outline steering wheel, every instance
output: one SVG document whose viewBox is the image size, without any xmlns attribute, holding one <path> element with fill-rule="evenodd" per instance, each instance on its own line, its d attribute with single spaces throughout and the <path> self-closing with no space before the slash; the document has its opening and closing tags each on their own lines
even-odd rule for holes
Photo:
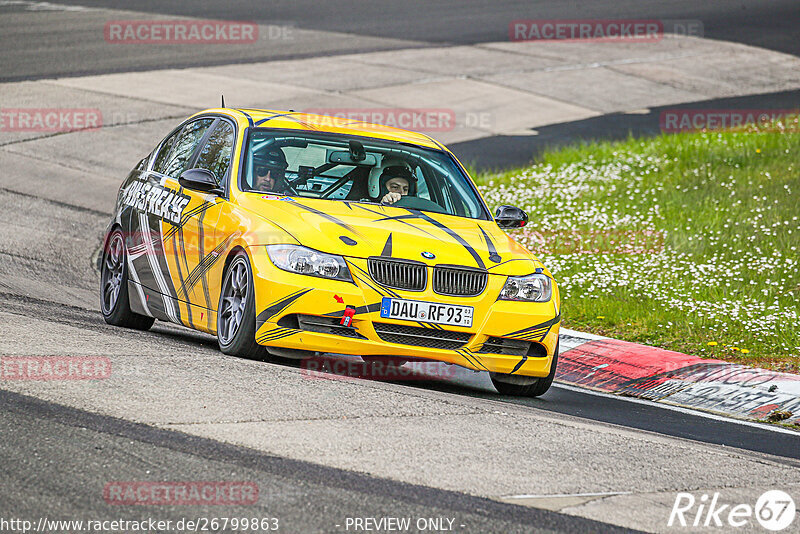
<svg viewBox="0 0 800 534">
<path fill-rule="evenodd" d="M 393 206 L 437 212 L 438 213 L 447 213 L 446 210 L 439 205 L 427 199 L 408 195 L 406 196 L 402 196 L 400 200 L 393 204 Z"/>
</svg>

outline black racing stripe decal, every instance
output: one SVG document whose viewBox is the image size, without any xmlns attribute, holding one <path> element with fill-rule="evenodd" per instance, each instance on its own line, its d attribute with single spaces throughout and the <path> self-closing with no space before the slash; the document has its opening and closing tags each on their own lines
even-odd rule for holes
<svg viewBox="0 0 800 534">
<path fill-rule="evenodd" d="M 251 115 L 240 109 L 235 110 L 238 111 L 244 115 L 247 119 L 250 127 L 253 127 L 254 125 L 253 119 L 252 119 Z"/>
<path fill-rule="evenodd" d="M 392 256 L 392 233 L 390 233 L 385 244 L 383 249 L 381 253 L 381 256 L 390 257 Z"/>
<path fill-rule="evenodd" d="M 385 217 L 374 222 L 381 222 L 391 220 L 421 219 L 433 225 L 442 230 L 464 247 L 470 253 L 480 269 L 487 269 L 479 254 L 462 237 L 442 223 L 423 212 L 415 212 L 406 208 L 410 213 L 406 215 L 399 216 Z"/>
<path fill-rule="evenodd" d="M 477 358 L 477 356 L 467 351 L 467 350 L 462 349 L 455 351 L 459 354 L 472 365 L 477 368 L 483 367 L 484 369 L 488 370 L 484 364 Z"/>
<path fill-rule="evenodd" d="M 178 243 L 176 243 L 177 239 L 173 239 L 173 250 L 174 260 L 177 268 L 177 272 L 180 285 L 179 287 L 182 288 L 184 287 L 184 280 L 178 252 Z M 191 309 L 191 305 L 187 305 L 187 321 L 190 327 L 194 328 L 192 313 Z M 177 234 L 180 238 L 180 247 L 183 254 L 183 248 L 182 231 Z M 185 261 L 185 255 L 184 258 Z"/>
<path fill-rule="evenodd" d="M 382 217 L 386 215 L 386 213 L 382 211 L 380 212 L 369 208 L 361 204 L 356 204 L 356 208 L 357 207 L 368 212 Z M 379 206 L 383 209 L 383 205 Z"/>
<path fill-rule="evenodd" d="M 163 237 L 159 240 L 158 236 L 162 236 L 162 232 L 161 219 L 153 215 L 147 214 L 147 218 L 150 228 L 151 235 L 155 237 L 154 245 L 155 257 L 155 266 L 163 277 L 165 284 L 166 294 L 174 300 L 177 296 L 175 285 L 170 274 L 165 251 Z M 176 310 L 176 317 L 180 319 L 179 310 Z"/>
<path fill-rule="evenodd" d="M 259 343 L 262 343 L 270 341 L 274 341 L 280 339 L 293 335 L 301 331 L 293 329 L 278 327 L 265 332 L 255 340 Z"/>
<path fill-rule="evenodd" d="M 212 202 L 204 202 L 203 204 L 183 214 L 182 215 L 179 224 L 173 224 L 169 230 L 164 235 L 165 240 L 170 238 L 193 217 L 198 214 L 201 214 L 212 207 L 216 206 L 216 203 Z"/>
<path fill-rule="evenodd" d="M 480 356 L 476 354 L 470 349 L 462 349 L 467 353 L 473 358 L 480 363 L 481 366 L 488 370 L 488 368 L 484 365 Z"/>
<path fill-rule="evenodd" d="M 256 319 L 256 328 L 257 330 L 262 327 L 264 323 L 285 309 L 299 298 L 312 290 L 313 289 L 308 289 L 300 290 L 287 296 L 272 304 L 259 313 Z"/>
<path fill-rule="evenodd" d="M 382 303 L 378 302 L 367 305 L 356 307 L 354 315 L 372 313 L 380 311 Z M 345 311 L 344 309 L 339 311 L 331 312 L 324 314 L 324 316 L 331 317 L 342 317 Z"/>
<path fill-rule="evenodd" d="M 553 325 L 551 325 L 544 331 L 539 339 L 540 342 L 544 341 L 544 340 L 549 333 L 552 328 Z"/>
<path fill-rule="evenodd" d="M 538 330 L 552 326 L 556 324 L 560 321 L 560 313 L 553 318 L 547 321 L 533 326 L 509 333 L 500 337 L 509 337 L 517 335 L 525 334 L 533 331 Z"/>
<path fill-rule="evenodd" d="M 185 272 L 188 274 L 191 270 L 188 264 L 188 260 L 186 256 L 184 236 L 182 227 L 177 234 L 179 239 L 181 252 L 181 256 L 184 264 Z M 190 321 L 192 321 L 191 316 L 191 305 L 189 308 Z M 184 280 L 181 280 L 181 288 L 185 282 Z M 208 325 L 210 329 L 210 321 Z M 179 275 L 180 273 L 180 267 L 179 269 Z"/>
<path fill-rule="evenodd" d="M 515 366 L 509 374 L 512 374 L 519 370 L 520 367 L 524 364 L 527 359 L 527 355 L 523 355 L 521 359 Z"/>
<path fill-rule="evenodd" d="M 510 339 L 516 339 L 528 341 L 534 341 L 542 339 L 546 334 L 549 330 L 549 328 L 541 329 L 528 333 L 515 336 Z"/>
<path fill-rule="evenodd" d="M 470 246 L 468 242 L 455 232 L 439 221 L 420 211 L 420 217 L 430 223 L 436 226 L 450 235 L 454 239 L 460 243 L 472 256 L 475 260 L 479 268 L 485 269 L 485 265 L 484 263 L 476 251 Z"/>
<path fill-rule="evenodd" d="M 478 355 L 472 352 L 471 350 L 467 349 L 462 349 L 464 353 L 468 354 L 468 355 L 482 367 L 487 370 L 489 370 Z"/>
<path fill-rule="evenodd" d="M 354 228 L 350 225 L 339 219 L 333 216 L 321 211 L 311 207 L 305 205 L 296 201 L 287 204 L 299 207 L 326 219 L 327 220 L 334 223 L 343 228 L 344 228 L 353 233 L 360 236 L 360 233 Z"/>
<path fill-rule="evenodd" d="M 225 238 L 220 244 L 207 255 L 200 262 L 187 277 L 185 283 L 181 288 L 180 292 L 186 297 L 191 289 L 203 278 L 205 274 L 219 259 L 223 257 L 223 253 L 238 234 L 234 233 Z"/>
<path fill-rule="evenodd" d="M 517 261 L 530 261 L 530 260 L 519 258 L 513 258 L 515 259 L 511 259 L 503 261 L 502 262 L 492 266 L 488 267 L 489 270 L 493 269 L 502 265 Z"/>
<path fill-rule="evenodd" d="M 502 262 L 502 258 L 497 252 L 496 247 L 490 237 L 480 225 L 478 226 L 485 240 L 489 253 L 489 260 L 494 263 L 498 264 Z"/>
<path fill-rule="evenodd" d="M 205 252 L 204 225 L 204 220 L 207 210 L 203 210 L 198 218 L 198 254 L 202 261 L 206 259 Z M 206 276 L 207 270 L 203 270 L 201 278 L 201 284 L 206 305 L 207 308 L 212 308 L 212 305 L 210 301 L 210 293 L 208 281 Z M 210 327 L 210 315 L 207 320 Z"/>
<path fill-rule="evenodd" d="M 378 219 L 372 222 L 377 222 L 380 220 L 395 220 L 427 235 L 435 239 L 437 238 L 432 234 L 424 229 L 409 223 L 403 219 L 410 217 L 406 215 L 398 216 L 402 218 L 392 218 L 386 219 L 384 213 L 373 210 L 359 204 L 355 205 L 360 208 L 373 214 L 377 215 L 383 219 Z"/>
<path fill-rule="evenodd" d="M 280 335 L 274 336 L 270 338 L 260 339 L 256 340 L 260 344 L 267 344 L 267 343 L 288 337 L 297 333 L 298 332 L 291 331 L 290 332 L 286 332 Z"/>
<path fill-rule="evenodd" d="M 386 289 L 379 287 L 381 286 L 374 285 L 364 278 L 356 273 L 352 273 L 357 279 L 377 293 L 383 297 L 394 296 L 397 296 L 395 295 L 388 294 Z"/>
<path fill-rule="evenodd" d="M 255 126 L 260 126 L 273 119 L 281 117 L 290 117 L 294 112 L 287 112 L 289 113 L 285 113 L 275 114 L 270 116 L 262 119 L 256 122 L 255 121 Z"/>
<path fill-rule="evenodd" d="M 357 265 L 353 264 L 351 265 L 367 277 L 367 279 L 361 278 L 363 277 L 357 275 L 357 273 L 353 273 L 358 279 L 371 288 L 380 295 L 385 296 L 389 296 L 397 298 L 402 298 L 399 294 L 395 292 L 388 288 L 379 287 L 370 283 L 371 277 L 368 272 L 363 269 Z"/>
<path fill-rule="evenodd" d="M 178 274 L 180 284 L 179 289 L 184 287 L 183 271 L 181 267 L 177 254 L 178 245 L 180 248 L 180 252 L 188 275 L 190 271 L 185 251 L 185 245 L 183 231 L 183 227 L 179 225 L 177 234 L 172 232 L 173 240 L 173 247 L 175 250 L 175 258 Z M 194 328 L 193 316 L 191 306 L 189 303 L 187 306 L 188 321 L 190 326 Z M 183 186 L 179 186 L 179 193 L 184 195 L 184 190 Z M 174 237 L 177 235 L 177 244 Z M 168 239 L 165 235 L 164 242 Z M 168 233 L 175 227 L 171 227 Z M 163 223 L 162 221 L 162 232 L 163 230 Z"/>
</svg>

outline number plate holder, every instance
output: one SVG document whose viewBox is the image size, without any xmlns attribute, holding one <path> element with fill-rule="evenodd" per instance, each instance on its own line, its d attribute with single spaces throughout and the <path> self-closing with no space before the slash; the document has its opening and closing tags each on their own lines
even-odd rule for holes
<svg viewBox="0 0 800 534">
<path fill-rule="evenodd" d="M 449 304 L 384 297 L 381 304 L 380 316 L 384 318 L 458 326 L 468 328 L 472 326 L 474 307 Z"/>
</svg>

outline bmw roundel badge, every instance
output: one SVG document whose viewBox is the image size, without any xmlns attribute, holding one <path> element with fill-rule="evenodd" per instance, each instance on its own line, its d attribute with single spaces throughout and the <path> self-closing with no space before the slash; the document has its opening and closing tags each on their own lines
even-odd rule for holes
<svg viewBox="0 0 800 534">
<path fill-rule="evenodd" d="M 432 253 L 427 251 L 425 251 L 421 253 L 422 257 L 426 258 L 427 259 L 434 259 L 435 257 L 436 256 Z"/>
</svg>

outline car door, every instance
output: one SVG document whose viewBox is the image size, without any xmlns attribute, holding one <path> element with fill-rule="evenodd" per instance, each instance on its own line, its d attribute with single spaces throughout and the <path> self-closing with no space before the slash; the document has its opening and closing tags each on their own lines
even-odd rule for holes
<svg viewBox="0 0 800 534">
<path fill-rule="evenodd" d="M 216 119 L 208 116 L 190 121 L 166 139 L 155 158 L 151 169 L 135 193 L 130 221 L 132 241 L 129 251 L 129 264 L 132 281 L 139 283 L 144 297 L 144 304 L 148 312 L 157 318 L 191 326 L 190 311 L 180 305 L 178 294 L 180 287 L 180 273 L 170 268 L 165 241 L 174 241 L 191 217 L 189 213 L 197 202 L 194 196 L 179 186 L 177 179 L 183 171 L 187 169 Z"/>
<path fill-rule="evenodd" d="M 184 168 L 166 170 L 165 187 L 176 189 L 189 197 L 189 202 L 183 213 L 182 224 L 165 230 L 164 239 L 166 262 L 175 283 L 175 293 L 184 323 L 188 326 L 213 333 L 216 326 L 212 310 L 216 310 L 219 291 L 219 280 L 209 278 L 213 268 L 223 261 L 225 252 L 234 237 L 220 232 L 217 224 L 225 199 L 215 194 L 190 190 L 180 186 L 177 179 L 186 168 L 201 168 L 211 171 L 219 182 L 221 189 L 225 190 L 231 172 L 230 167 L 236 131 L 232 121 L 218 117 L 203 137 L 194 155 Z"/>
</svg>

